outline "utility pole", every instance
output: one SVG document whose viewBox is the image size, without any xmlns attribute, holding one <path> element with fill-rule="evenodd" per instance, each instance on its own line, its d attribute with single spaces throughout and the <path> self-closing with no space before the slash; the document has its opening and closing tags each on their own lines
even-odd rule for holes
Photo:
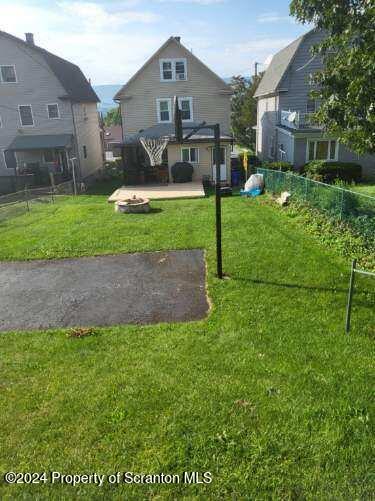
<svg viewBox="0 0 375 501">
<path fill-rule="evenodd" d="M 255 73 L 254 74 L 256 78 L 258 75 L 258 66 L 262 63 L 256 62 L 254 64 Z"/>
</svg>

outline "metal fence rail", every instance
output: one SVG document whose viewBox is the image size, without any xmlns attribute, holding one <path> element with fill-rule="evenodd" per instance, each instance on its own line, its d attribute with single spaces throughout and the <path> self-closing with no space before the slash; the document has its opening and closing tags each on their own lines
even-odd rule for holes
<svg viewBox="0 0 375 501">
<path fill-rule="evenodd" d="M 257 173 L 263 174 L 266 190 L 277 193 L 284 191 L 288 191 L 296 198 L 306 203 L 327 213 L 332 217 L 340 219 L 357 218 L 361 216 L 371 219 L 374 226 L 374 235 L 375 233 L 375 201 L 375 197 L 359 193 L 333 185 L 330 185 L 297 175 L 291 172 L 285 172 L 261 168 L 257 168 Z"/>
<path fill-rule="evenodd" d="M 33 188 L 26 188 L 23 190 L 0 196 L 0 222 L 25 213 L 30 211 L 37 203 L 55 203 L 61 195 L 69 195 L 73 194 L 73 186 L 71 180 L 58 185 Z"/>
</svg>

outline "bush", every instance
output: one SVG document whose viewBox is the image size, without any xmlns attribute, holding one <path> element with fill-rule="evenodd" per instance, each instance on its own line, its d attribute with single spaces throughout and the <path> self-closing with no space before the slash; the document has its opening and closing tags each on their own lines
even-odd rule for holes
<svg viewBox="0 0 375 501">
<path fill-rule="evenodd" d="M 274 170 L 277 170 L 285 172 L 289 171 L 293 171 L 293 166 L 291 163 L 283 161 L 277 161 L 275 162 L 268 162 L 264 164 L 263 163 L 263 167 Z"/>
<path fill-rule="evenodd" d="M 339 162 L 330 162 L 319 160 L 308 162 L 303 168 L 303 172 L 306 176 L 318 181 L 327 183 L 331 183 L 338 179 L 347 182 L 358 182 L 362 176 L 362 168 L 359 164 L 348 162 L 349 163 Z"/>
<path fill-rule="evenodd" d="M 190 182 L 192 181 L 193 171 L 194 171 L 193 167 L 190 163 L 186 162 L 177 162 L 172 166 L 171 171 L 172 176 L 175 183 L 181 183 Z"/>
</svg>

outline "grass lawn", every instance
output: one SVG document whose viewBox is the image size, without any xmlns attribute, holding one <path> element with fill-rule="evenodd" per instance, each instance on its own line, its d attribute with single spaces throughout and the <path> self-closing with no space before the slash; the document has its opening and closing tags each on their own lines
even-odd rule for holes
<svg viewBox="0 0 375 501">
<path fill-rule="evenodd" d="M 126 471 L 150 473 L 212 472 L 213 482 L 208 485 L 128 485 L 110 486 L 22 485 L 10 486 L 0 483 L 0 498 L 78 497 L 94 499 L 176 499 L 180 498 L 211 499 L 369 499 L 374 493 L 374 480 L 371 476 L 373 359 L 375 288 L 371 278 L 358 278 L 353 315 L 353 331 L 349 337 L 343 334 L 349 263 L 317 243 L 287 214 L 261 200 L 246 200 L 236 197 L 223 199 L 224 270 L 231 278 L 220 282 L 215 277 L 214 198 L 153 202 L 154 214 L 129 216 L 115 214 L 103 195 L 88 195 L 37 208 L 31 212 L 0 224 L 1 237 L 0 260 L 47 258 L 166 249 L 205 248 L 207 252 L 209 293 L 214 308 L 206 321 L 152 326 L 129 326 L 98 329 L 93 336 L 81 339 L 67 338 L 65 330 L 0 334 L 0 470 L 107 474 Z"/>
<path fill-rule="evenodd" d="M 359 184 L 351 186 L 350 189 L 357 192 L 375 197 L 375 183 L 371 183 L 373 184 Z"/>
</svg>

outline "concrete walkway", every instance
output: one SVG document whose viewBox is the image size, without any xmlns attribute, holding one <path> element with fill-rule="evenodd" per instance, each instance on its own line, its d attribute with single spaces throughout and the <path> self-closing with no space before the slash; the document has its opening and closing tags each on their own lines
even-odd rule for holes
<svg viewBox="0 0 375 501">
<path fill-rule="evenodd" d="M 201 182 L 193 182 L 189 183 L 173 183 L 165 185 L 151 185 L 129 186 L 124 186 L 118 189 L 109 197 L 108 202 L 112 202 L 125 200 L 131 198 L 135 195 L 142 198 L 147 198 L 151 200 L 160 199 L 167 199 L 190 198 L 204 197 L 205 193 Z"/>
<path fill-rule="evenodd" d="M 206 278 L 204 254 L 202 250 L 156 252 L 55 260 L 20 262 L 0 262 L 0 331 L 4 331 L 93 326 L 108 326 L 124 324 L 144 324 L 166 322 L 181 322 L 201 319 L 205 318 L 209 309 L 205 286 Z"/>
</svg>

